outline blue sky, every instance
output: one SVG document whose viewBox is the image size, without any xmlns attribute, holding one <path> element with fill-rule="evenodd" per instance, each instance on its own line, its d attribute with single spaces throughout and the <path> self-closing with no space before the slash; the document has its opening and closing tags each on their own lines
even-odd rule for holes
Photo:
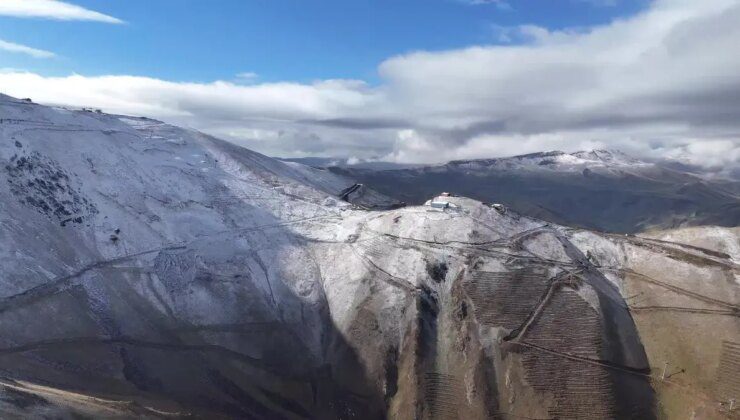
<svg viewBox="0 0 740 420">
<path fill-rule="evenodd" d="M 740 166 L 740 53 L 732 54 L 740 43 L 740 0 L 196 0 L 0 0 L 0 92 L 50 105 L 99 108 L 107 112 L 146 116 L 200 130 L 272 156 L 322 156 L 421 163 L 503 156 L 549 150 L 619 149 L 639 157 L 672 158 L 722 171 Z"/>
<path fill-rule="evenodd" d="M 51 60 L 40 60 L 0 51 L 2 67 L 21 68 L 49 75 L 62 75 L 74 72 L 88 75 L 117 74 L 142 75 L 178 81 L 207 81 L 233 78 L 238 73 L 257 73 L 262 81 L 310 81 L 316 79 L 348 78 L 377 81 L 376 66 L 388 57 L 415 50 L 445 50 L 474 45 L 500 42 L 496 28 L 532 24 L 552 29 L 592 26 L 634 14 L 646 5 L 642 0 L 621 0 L 612 4 L 597 0 L 512 0 L 507 6 L 500 3 L 474 4 L 459 0 L 164 0 L 77 0 L 74 4 L 123 20 L 126 24 L 114 25 L 97 22 L 77 22 L 0 17 L 0 39 L 54 52 L 58 56 Z"/>
</svg>

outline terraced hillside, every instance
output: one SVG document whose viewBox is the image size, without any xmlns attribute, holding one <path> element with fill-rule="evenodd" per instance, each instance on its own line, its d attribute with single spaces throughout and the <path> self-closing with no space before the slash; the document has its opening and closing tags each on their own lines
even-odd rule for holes
<svg viewBox="0 0 740 420">
<path fill-rule="evenodd" d="M 442 210 L 422 206 L 377 210 L 393 202 L 367 188 L 358 195 L 353 181 L 292 164 L 285 164 L 213 138 L 151 120 L 45 107 L 0 96 L 0 418 L 153 418 L 356 419 L 683 418 L 731 418 L 729 400 L 736 391 L 733 372 L 739 332 L 738 255 L 654 238 L 602 234 L 558 226 L 460 197 L 443 198 L 454 205 Z"/>
</svg>

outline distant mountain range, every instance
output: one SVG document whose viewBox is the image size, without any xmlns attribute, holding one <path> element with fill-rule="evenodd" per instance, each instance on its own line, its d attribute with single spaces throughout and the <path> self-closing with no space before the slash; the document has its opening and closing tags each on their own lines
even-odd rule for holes
<svg viewBox="0 0 740 420">
<path fill-rule="evenodd" d="M 430 196 L 445 191 L 474 198 L 482 201 L 502 203 L 523 214 L 562 224 L 611 232 L 632 233 L 650 229 L 702 225 L 736 226 L 740 224 L 740 182 L 733 180 L 711 180 L 674 164 L 642 161 L 615 150 L 593 150 L 570 153 L 556 151 L 530 154 L 505 158 L 452 161 L 444 165 L 382 170 L 344 165 L 331 167 L 332 172 L 352 178 L 381 193 L 410 204 L 420 204 Z"/>
<path fill-rule="evenodd" d="M 427 166 L 422 164 L 407 164 L 383 161 L 365 160 L 359 160 L 343 158 L 319 157 L 306 157 L 304 158 L 276 158 L 285 162 L 292 162 L 319 168 L 337 167 L 341 167 L 357 169 L 384 170 L 391 170 L 417 168 Z"/>
</svg>

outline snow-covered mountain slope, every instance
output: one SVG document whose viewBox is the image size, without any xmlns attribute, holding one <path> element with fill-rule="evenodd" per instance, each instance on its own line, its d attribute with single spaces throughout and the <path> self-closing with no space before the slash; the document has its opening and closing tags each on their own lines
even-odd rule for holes
<svg viewBox="0 0 740 420">
<path fill-rule="evenodd" d="M 308 166 L 300 163 L 287 161 L 283 163 L 292 170 L 296 174 L 295 178 L 304 182 L 309 185 L 338 197 L 344 201 L 349 202 L 365 209 L 380 210 L 397 208 L 405 205 L 405 203 L 392 199 L 373 190 L 363 185 L 348 177 L 333 173 L 327 169 Z"/>
<path fill-rule="evenodd" d="M 738 265 L 721 253 L 648 239 L 565 228 L 462 197 L 439 197 L 434 201 L 451 203 L 443 209 L 419 206 L 377 212 L 343 202 L 336 194 L 372 201 L 375 193 L 358 194 L 354 184 L 324 171 L 289 165 L 201 134 L 151 120 L 49 108 L 2 96 L 0 108 L 0 418 L 151 417 L 326 419 L 652 418 L 672 415 L 723 418 L 727 413 L 726 400 L 737 392 L 735 355 L 739 328 Z M 664 361 L 684 371 L 661 379 Z"/>
<path fill-rule="evenodd" d="M 406 164 L 369 159 L 365 160 L 354 158 L 345 158 L 307 157 L 302 158 L 276 158 L 282 161 L 300 163 L 309 166 L 318 168 L 339 167 L 344 167 L 364 169 L 377 170 L 404 169 L 427 166 L 422 164 Z"/>
<path fill-rule="evenodd" d="M 332 168 L 333 172 L 353 178 L 383 193 L 411 204 L 422 204 L 427 197 L 440 191 L 450 191 L 483 201 L 503 203 L 524 214 L 563 224 L 619 233 L 632 233 L 654 228 L 673 228 L 686 225 L 740 226 L 740 198 L 737 194 L 739 183 L 730 181 L 714 182 L 655 163 L 642 162 L 617 151 L 596 150 L 569 154 L 561 152 L 539 153 L 508 158 L 454 161 L 445 165 L 399 170 L 380 171 L 346 168 Z"/>
<path fill-rule="evenodd" d="M 554 171 L 572 171 L 579 172 L 587 168 L 598 168 L 608 170 L 613 170 L 617 168 L 632 169 L 651 165 L 633 158 L 619 151 L 613 150 L 593 150 L 576 152 L 570 154 L 558 151 L 543 152 L 516 156 L 508 158 L 466 160 L 450 161 L 448 165 L 474 170 L 478 169 L 491 170 L 509 170 L 513 169 L 535 171 L 549 170 Z"/>
<path fill-rule="evenodd" d="M 224 414 L 268 416 L 281 397 L 314 400 L 313 414 L 340 410 L 332 399 L 362 391 L 360 379 L 341 387 L 328 380 L 320 386 L 340 389 L 319 392 L 309 379 L 320 373 L 329 352 L 347 352 L 346 363 L 353 364 L 348 347 L 332 327 L 321 282 L 321 272 L 304 243 L 309 240 L 288 226 L 310 227 L 315 222 L 338 223 L 349 205 L 305 181 L 301 172 L 278 161 L 195 132 L 180 129 L 150 120 L 49 108 L 4 97 L 0 103 L 0 155 L 4 175 L 0 187 L 0 267 L 0 312 L 5 366 L 13 366 L 14 377 L 30 377 L 68 390 L 129 395 L 153 392 L 161 398 L 196 402 L 195 408 Z M 251 376 L 257 377 L 261 401 L 241 401 L 242 381 Z"/>
</svg>

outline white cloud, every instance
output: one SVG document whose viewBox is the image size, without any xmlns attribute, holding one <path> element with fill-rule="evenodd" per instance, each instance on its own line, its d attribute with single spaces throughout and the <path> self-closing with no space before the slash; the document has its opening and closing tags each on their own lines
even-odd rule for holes
<svg viewBox="0 0 740 420">
<path fill-rule="evenodd" d="M 512 6 L 506 1 L 502 0 L 459 0 L 465 3 L 473 5 L 493 5 L 500 10 L 512 10 Z"/>
<path fill-rule="evenodd" d="M 732 161 L 740 161 L 740 142 L 728 140 L 706 140 L 704 141 L 690 141 L 680 146 L 667 151 L 668 157 L 696 165 L 701 165 L 713 167 L 721 167 Z"/>
<path fill-rule="evenodd" d="M 20 44 L 10 42 L 2 40 L 0 40 L 0 50 L 14 53 L 18 53 L 28 55 L 35 58 L 50 58 L 55 56 L 55 54 L 51 52 L 39 49 L 34 48 Z"/>
<path fill-rule="evenodd" d="M 571 151 L 591 147 L 623 149 L 639 156 L 671 156 L 706 165 L 740 165 L 737 149 L 740 139 L 740 57 L 733 53 L 740 42 L 740 3 L 736 0 L 657 0 L 643 13 L 602 26 L 556 31 L 525 25 L 511 30 L 524 40 L 513 45 L 489 45 L 439 52 L 419 52 L 390 58 L 378 66 L 382 82 L 376 87 L 354 80 L 326 80 L 310 84 L 288 83 L 239 84 L 220 81 L 209 83 L 176 83 L 150 78 L 124 76 L 51 78 L 25 72 L 0 73 L 0 91 L 46 103 L 96 107 L 113 112 L 141 114 L 203 130 L 269 154 L 285 156 L 327 155 L 363 158 L 382 156 L 401 162 L 438 162 L 452 159 L 497 156 L 556 149 Z"/>
<path fill-rule="evenodd" d="M 39 18 L 59 20 L 70 20 L 93 21 L 118 24 L 124 23 L 122 20 L 91 10 L 72 4 L 56 0 L 0 0 L 0 15 L 27 18 Z"/>
<path fill-rule="evenodd" d="M 257 73 L 253 72 L 241 72 L 243 73 L 239 73 L 235 76 L 239 79 L 248 80 L 253 80 L 258 78 L 259 76 Z"/>
<path fill-rule="evenodd" d="M 517 27 L 499 25 L 494 23 L 491 27 L 491 31 L 494 40 L 500 43 L 504 44 L 508 44 L 513 42 L 519 39 L 520 32 Z"/>
<path fill-rule="evenodd" d="M 585 3 L 598 7 L 613 7 L 617 5 L 618 4 L 618 0 L 573 0 L 581 3 Z"/>
<path fill-rule="evenodd" d="M 346 80 L 328 80 L 309 85 L 293 83 L 280 83 L 245 86 L 222 81 L 204 84 L 198 83 L 179 83 L 144 77 L 126 76 L 112 76 L 90 77 L 75 75 L 64 77 L 45 77 L 32 73 L 4 73 L 0 77 L 0 88 L 11 96 L 30 91 L 41 102 L 105 108 L 113 112 L 139 113 L 163 118 L 182 117 L 218 118 L 224 121 L 262 120 L 281 121 L 298 121 L 302 119 L 314 119 L 331 118 L 342 113 L 349 113 L 353 108 L 364 109 L 372 99 L 362 82 Z"/>
<path fill-rule="evenodd" d="M 239 84 L 244 84 L 251 85 L 256 83 L 259 79 L 259 75 L 254 72 L 242 72 L 236 74 L 234 81 Z"/>
</svg>

